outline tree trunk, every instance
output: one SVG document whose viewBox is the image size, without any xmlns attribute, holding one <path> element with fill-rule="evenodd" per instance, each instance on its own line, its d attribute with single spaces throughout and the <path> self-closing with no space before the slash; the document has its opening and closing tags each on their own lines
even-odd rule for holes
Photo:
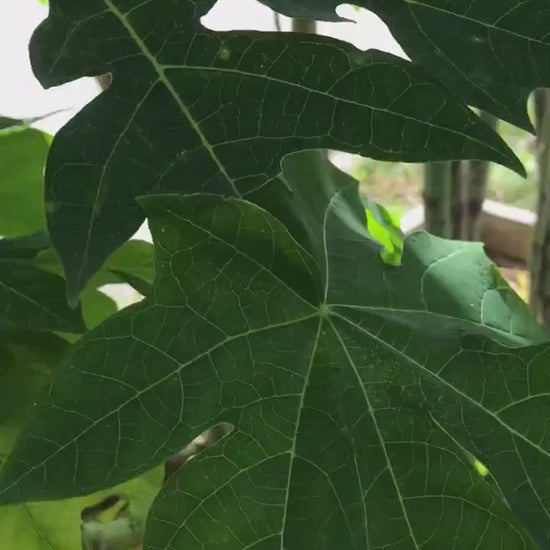
<svg viewBox="0 0 550 550">
<path fill-rule="evenodd" d="M 490 164 L 486 161 L 478 160 L 470 161 L 454 161 L 426 164 L 424 196 L 426 228 L 430 233 L 447 238 L 466 240 L 480 240 L 480 217 L 485 197 Z M 479 116 L 495 130 L 497 123 L 497 119 L 491 115 L 481 112 Z"/>
<path fill-rule="evenodd" d="M 452 196 L 452 171 L 450 162 L 435 162 L 425 164 L 424 189 L 423 193 L 425 213 L 425 229 L 431 234 L 451 239 L 452 233 L 451 204 Z"/>
<path fill-rule="evenodd" d="M 536 113 L 537 143 L 536 151 L 538 168 L 538 191 L 537 220 L 533 234 L 530 267 L 530 303 L 533 313 L 548 326 L 550 326 L 550 89 L 541 89 L 536 91 L 535 100 Z"/>
<path fill-rule="evenodd" d="M 483 205 L 486 195 L 487 185 L 490 167 L 490 162 L 483 160 L 472 160 L 463 162 L 464 170 L 462 201 L 463 206 L 462 217 L 461 238 L 465 240 L 474 241 L 479 241 L 481 238 L 481 228 L 480 221 Z M 481 111 L 480 118 L 489 125 L 492 129 L 496 130 L 498 126 L 498 119 L 491 114 Z"/>
</svg>

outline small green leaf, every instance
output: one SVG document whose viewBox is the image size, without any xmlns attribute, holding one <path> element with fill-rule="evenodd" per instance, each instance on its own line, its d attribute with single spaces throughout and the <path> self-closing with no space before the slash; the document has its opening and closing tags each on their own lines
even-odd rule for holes
<svg viewBox="0 0 550 550">
<path fill-rule="evenodd" d="M 104 270 L 123 274 L 130 277 L 138 278 L 145 282 L 152 283 L 154 279 L 155 272 L 154 257 L 154 249 L 152 243 L 137 239 L 133 239 L 125 243 L 107 259 L 103 267 Z M 122 281 L 127 282 L 123 277 Z"/>
<path fill-rule="evenodd" d="M 386 263 L 394 265 L 399 265 L 402 257 L 404 236 L 401 231 L 398 223 L 383 206 L 372 201 L 365 197 L 363 201 L 366 207 L 367 229 L 371 236 L 383 246 L 382 257 Z"/>
<path fill-rule="evenodd" d="M 13 237 L 26 235 L 42 230 L 46 227 L 44 208 L 44 186 L 43 181 L 45 164 L 49 148 L 49 136 L 37 130 L 26 127 L 20 127 L 12 129 L 0 131 L 0 235 L 6 237 Z"/>
<path fill-rule="evenodd" d="M 0 508 L 0 539 L 5 548 L 12 549 L 20 548 L 26 550 L 81 550 L 80 499 L 72 499 L 68 501 L 23 504 Z"/>
</svg>

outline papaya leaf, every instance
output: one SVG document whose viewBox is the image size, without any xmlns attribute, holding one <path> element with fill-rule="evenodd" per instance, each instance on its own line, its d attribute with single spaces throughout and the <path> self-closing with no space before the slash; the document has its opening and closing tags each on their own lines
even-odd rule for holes
<svg viewBox="0 0 550 550">
<path fill-rule="evenodd" d="M 416 162 L 464 158 L 485 158 L 524 173 L 522 165 L 496 133 L 424 71 L 405 60 L 377 51 L 362 53 L 351 45 L 325 37 L 284 33 L 233 32 L 215 33 L 200 26 L 199 19 L 215 2 L 207 0 L 95 1 L 53 0 L 48 17 L 35 31 L 30 47 L 34 72 L 44 86 L 51 87 L 86 75 L 113 74 L 111 87 L 85 108 L 55 136 L 46 170 L 46 205 L 49 231 L 66 273 L 68 296 L 72 302 L 109 255 L 135 232 L 145 218 L 134 197 L 162 192 L 210 192 L 244 197 L 280 174 L 280 161 L 287 153 L 312 148 L 333 148 L 379 159 Z"/>
<path fill-rule="evenodd" d="M 49 147 L 50 137 L 46 134 L 33 128 L 23 127 L 16 128 L 0 131 L 0 236 L 7 237 L 15 237 L 29 234 L 45 229 L 46 223 L 43 200 L 44 190 L 43 176 Z"/>
<path fill-rule="evenodd" d="M 117 306 L 114 300 L 96 288 L 86 288 L 81 295 L 82 313 L 87 329 L 92 329 L 112 315 L 117 312 Z"/>
<path fill-rule="evenodd" d="M 455 92 L 463 100 L 527 130 L 533 130 L 527 111 L 528 95 L 537 88 L 550 86 L 550 72 L 547 61 L 550 51 L 550 38 L 547 31 L 550 26 L 550 6 L 546 0 L 505 0 L 501 2 L 450 0 L 443 2 L 436 0 L 357 0 L 355 4 L 376 13 L 387 25 L 407 55 Z M 288 16 L 313 18 L 323 20 L 342 20 L 335 14 L 336 7 L 342 3 L 338 0 L 259 0 L 265 4 Z"/>
<path fill-rule="evenodd" d="M 398 223 L 383 206 L 367 199 L 362 200 L 367 205 L 365 210 L 367 221 L 367 227 L 372 236 L 383 246 L 382 257 L 388 264 L 399 265 L 402 257 L 404 236 Z"/>
<path fill-rule="evenodd" d="M 144 548 L 199 547 L 356 548 L 393 547 L 405 550 L 455 548 L 522 550 L 549 547 L 548 503 L 539 497 L 547 492 L 550 447 L 542 417 L 549 403 L 550 381 L 546 368 L 550 351 L 546 333 L 530 317 L 524 305 L 495 275 L 480 246 L 443 240 L 421 232 L 406 238 L 400 267 L 388 265 L 380 258 L 381 246 L 369 232 L 356 183 L 317 182 L 317 194 L 306 193 L 316 179 L 294 181 L 286 174 L 297 204 L 303 199 L 308 231 L 321 245 L 306 252 L 274 216 L 246 200 L 210 194 L 142 198 L 156 245 L 157 266 L 154 295 L 114 316 L 81 339 L 61 365 L 47 393 L 1 473 L 0 499 L 4 504 L 72 496 L 114 484 L 161 463 L 210 426 L 227 421 L 234 431 L 174 474 L 158 498 L 149 517 Z M 477 460 L 492 474 L 480 475 Z M 66 463 L 78 465 L 68 476 Z"/>
</svg>

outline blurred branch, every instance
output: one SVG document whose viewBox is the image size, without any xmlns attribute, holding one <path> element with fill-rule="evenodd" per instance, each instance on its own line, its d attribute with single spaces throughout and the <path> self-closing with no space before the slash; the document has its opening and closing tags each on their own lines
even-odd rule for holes
<svg viewBox="0 0 550 550">
<path fill-rule="evenodd" d="M 307 33 L 314 34 L 316 31 L 316 21 L 309 19 L 293 19 L 292 24 L 292 30 L 295 32 Z"/>
<path fill-rule="evenodd" d="M 424 186 L 423 195 L 425 210 L 425 228 L 430 233 L 441 237 L 450 238 L 452 233 L 451 210 L 452 186 L 451 162 L 433 162 L 431 163 L 426 163 L 424 169 Z"/>
<path fill-rule="evenodd" d="M 530 264 L 530 305 L 534 314 L 548 326 L 550 326 L 550 89 L 538 89 L 535 94 L 537 141 L 538 187 L 537 218 L 533 233 Z"/>
</svg>

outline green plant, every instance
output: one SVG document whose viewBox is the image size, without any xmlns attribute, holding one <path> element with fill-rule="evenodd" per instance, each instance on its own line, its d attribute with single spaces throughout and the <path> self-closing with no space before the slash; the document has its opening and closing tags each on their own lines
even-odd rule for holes
<svg viewBox="0 0 550 550">
<path fill-rule="evenodd" d="M 147 518 L 143 549 L 391 548 L 396 549 L 550 549 L 550 444 L 545 430 L 550 391 L 548 336 L 476 244 L 446 241 L 421 232 L 403 240 L 386 211 L 358 197 L 357 183 L 311 149 L 334 148 L 388 161 L 427 162 L 474 158 L 494 161 L 522 173 L 523 168 L 510 149 L 466 104 L 470 104 L 526 127 L 526 93 L 544 80 L 550 9 L 538 1 L 536 24 L 525 24 L 525 3 L 504 2 L 490 8 L 451 0 L 444 5 L 377 0 L 359 3 L 384 17 L 414 63 L 379 52 L 362 52 L 329 38 L 296 33 L 210 32 L 197 23 L 214 3 L 208 0 L 50 0 L 50 17 L 39 27 L 30 45 L 34 69 L 44 86 L 51 86 L 83 76 L 112 72 L 113 84 L 54 137 L 44 177 L 48 233 L 57 254 L 29 236 L 14 243 L 26 267 L 52 283 L 52 290 L 32 298 L 38 309 L 12 311 L 17 291 L 0 303 L 6 329 L 79 334 L 75 342 L 62 341 L 58 366 L 9 455 L 0 476 L 0 531 L 19 507 L 67 503 L 124 483 L 156 470 L 200 434 L 222 423 L 230 431 L 147 493 L 145 509 L 160 487 Z M 107 318 L 82 336 L 85 294 L 119 274 L 144 292 L 146 299 Z M 155 279 L 116 259 L 146 216 L 155 242 Z M 264 2 L 293 17 L 334 19 L 334 0 L 270 0 Z M 59 254 L 71 310 L 61 297 L 59 268 L 44 269 Z M 7 445 L 21 426 L 14 422 Z M 56 546 L 73 549 L 74 539 Z M 7 548 L 18 546 L 13 534 Z"/>
</svg>

